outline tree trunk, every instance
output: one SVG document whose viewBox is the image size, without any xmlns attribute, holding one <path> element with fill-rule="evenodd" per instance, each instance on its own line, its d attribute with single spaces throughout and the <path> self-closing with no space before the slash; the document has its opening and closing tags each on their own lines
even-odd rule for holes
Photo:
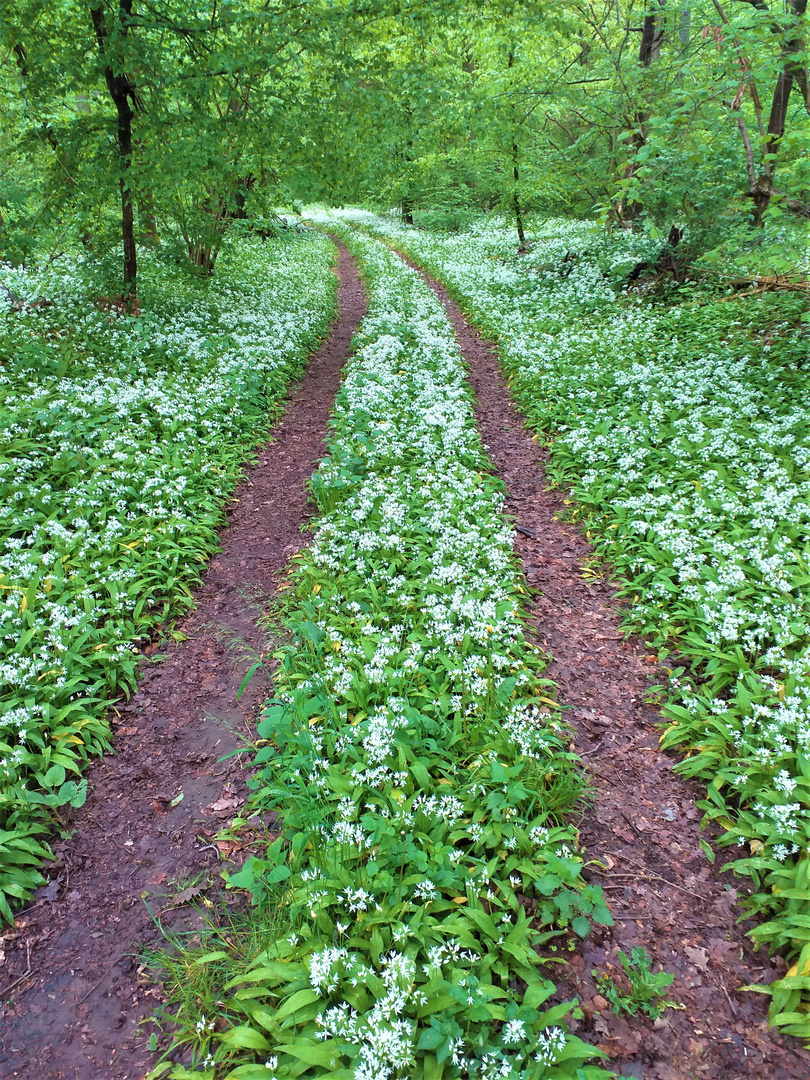
<svg viewBox="0 0 810 1080">
<path fill-rule="evenodd" d="M 659 57 L 664 35 L 664 26 L 663 13 L 665 0 L 655 0 L 652 13 L 645 15 L 642 30 L 642 35 L 639 53 L 639 61 L 644 67 L 648 67 Z"/>
<path fill-rule="evenodd" d="M 122 230 L 124 257 L 124 293 L 132 296 L 136 295 L 137 281 L 137 253 L 134 229 L 134 208 L 131 190 L 128 181 L 128 172 L 131 166 L 132 152 L 132 118 L 133 114 L 128 98 L 124 97 L 115 103 L 118 111 L 118 139 L 121 174 L 119 180 L 122 214 Z"/>
<path fill-rule="evenodd" d="M 514 187 L 512 201 L 516 227 L 519 240 L 519 246 L 520 250 L 525 250 L 525 236 L 522 210 L 519 195 L 519 154 L 517 141 L 513 134 L 511 150 Z M 508 54 L 507 67 L 509 71 L 514 67 L 514 53 L 511 48 Z M 510 106 L 510 110 L 513 116 L 513 132 L 514 134 L 514 106 Z"/>
<path fill-rule="evenodd" d="M 117 112 L 117 129 L 122 230 L 124 257 L 124 293 L 135 300 L 137 285 L 137 253 L 134 228 L 134 209 L 129 177 L 132 159 L 132 123 L 134 112 L 131 102 L 135 100 L 135 86 L 123 72 L 116 73 L 110 65 L 108 52 L 109 34 L 103 7 L 94 7 L 90 13 L 102 62 L 105 80 Z M 122 38 L 126 39 L 132 12 L 132 0 L 119 0 L 119 27 Z"/>
<path fill-rule="evenodd" d="M 413 204 L 409 196 L 403 196 L 401 203 L 401 212 L 403 224 L 404 223 L 412 226 L 414 224 L 413 215 Z"/>
<path fill-rule="evenodd" d="M 189 241 L 187 245 L 190 260 L 194 266 L 200 269 L 204 275 L 212 275 L 218 251 L 219 250 L 208 244 L 200 242 L 193 243 Z"/>
<path fill-rule="evenodd" d="M 246 220 L 248 216 L 246 208 L 248 194 L 254 190 L 257 178 L 250 173 L 238 181 L 233 197 L 235 209 L 230 215 L 233 219 L 240 220 Z"/>
<path fill-rule="evenodd" d="M 142 194 L 139 204 L 139 222 L 141 233 L 141 239 L 147 243 L 156 246 L 160 243 L 153 193 L 147 190 Z"/>
<path fill-rule="evenodd" d="M 518 148 L 517 143 L 513 142 L 512 146 L 514 187 L 513 198 L 513 207 L 520 249 L 525 249 L 525 237 L 522 210 L 519 197 L 519 181 Z"/>
<path fill-rule="evenodd" d="M 638 60 L 642 68 L 648 68 L 659 56 L 664 37 L 665 27 L 664 14 L 665 0 L 653 0 L 653 11 L 644 17 Z M 634 132 L 631 143 L 636 153 L 646 145 L 646 130 L 650 115 L 649 111 L 642 107 L 637 110 L 635 117 Z M 639 218 L 643 210 L 643 206 L 638 200 L 630 200 L 623 209 L 619 204 L 619 217 L 625 222 L 633 222 Z M 625 170 L 623 178 L 628 181 L 634 176 L 637 168 L 635 161 L 631 161 Z"/>
<path fill-rule="evenodd" d="M 689 2 L 684 2 L 680 14 L 679 37 L 681 55 L 685 56 L 689 50 L 691 22 L 691 10 Z"/>
<path fill-rule="evenodd" d="M 782 67 L 775 88 L 769 117 L 765 147 L 765 162 L 751 193 L 754 201 L 753 224 L 761 227 L 774 190 L 775 159 L 782 139 L 785 133 L 788 104 L 794 82 L 798 84 L 808 105 L 806 70 L 795 58 L 804 52 L 804 42 L 801 34 L 799 21 L 805 14 L 808 0 L 789 0 L 790 13 L 795 20 L 792 27 L 786 31 L 781 47 Z"/>
</svg>

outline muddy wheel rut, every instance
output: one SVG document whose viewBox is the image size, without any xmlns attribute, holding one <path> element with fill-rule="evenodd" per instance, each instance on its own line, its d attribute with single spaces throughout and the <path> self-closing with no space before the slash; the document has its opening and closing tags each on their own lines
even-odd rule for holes
<svg viewBox="0 0 810 1080">
<path fill-rule="evenodd" d="M 137 946 L 159 937 L 144 898 L 168 928 L 194 931 L 188 900 L 205 894 L 206 881 L 216 879 L 222 855 L 239 854 L 211 841 L 243 803 L 244 787 L 239 758 L 219 759 L 250 733 L 270 683 L 258 674 L 239 701 L 236 696 L 246 668 L 267 646 L 259 620 L 291 556 L 301 547 L 308 510 L 305 483 L 322 453 L 326 425 L 354 330 L 366 308 L 355 263 L 340 246 L 340 318 L 291 396 L 287 412 L 237 491 L 221 554 L 212 559 L 195 609 L 179 627 L 189 640 L 168 646 L 163 663 L 145 663 L 137 694 L 112 715 L 116 751 L 90 770 L 91 798 L 73 822 L 74 836 L 56 843 L 51 881 L 4 936 L 0 1076 L 37 1080 L 137 1080 L 148 1070 L 147 1032 L 137 1026 L 155 1006 L 155 990 L 139 979 Z M 659 672 L 641 641 L 620 634 L 621 609 L 609 582 L 584 579 L 582 567 L 593 551 L 581 531 L 560 521 L 562 498 L 546 489 L 543 449 L 525 431 L 501 372 L 495 348 L 476 334 L 440 283 L 424 276 L 446 308 L 471 371 L 479 429 L 508 492 L 507 506 L 520 530 L 515 541 L 532 595 L 531 614 L 537 639 L 554 657 L 549 673 L 557 682 L 594 785 L 593 807 L 580 826 L 588 855 L 602 864 L 586 871 L 604 887 L 616 924 L 595 930 L 554 976 L 563 978 L 559 998 L 579 997 L 584 1015 L 572 1025 L 583 1038 L 604 1048 L 618 1074 L 654 1080 L 808 1079 L 810 1054 L 766 1027 L 766 1000 L 740 987 L 774 979 L 783 968 L 752 950 L 739 925 L 735 880 L 710 865 L 699 846 L 699 787 L 673 773 L 674 758 L 658 751 L 660 715 L 644 701 Z M 655 963 L 678 976 L 668 995 L 680 1005 L 656 1021 L 616 1017 L 600 997 L 591 970 L 618 971 L 617 950 L 628 952 L 644 945 Z"/>
<path fill-rule="evenodd" d="M 583 1019 L 571 1025 L 581 1037 L 602 1047 L 619 1074 L 653 1080 L 806 1080 L 810 1075 L 810 1055 L 794 1040 L 779 1036 L 766 1022 L 767 997 L 739 990 L 746 984 L 771 981 L 785 969 L 762 952 L 754 953 L 738 920 L 736 878 L 719 874 L 699 848 L 700 787 L 672 772 L 676 758 L 658 751 L 661 715 L 644 702 L 651 684 L 663 680 L 643 642 L 620 633 L 621 609 L 609 582 L 583 578 L 583 564 L 594 552 L 582 532 L 560 520 L 564 507 L 561 494 L 547 490 L 543 450 L 525 429 L 500 367 L 496 347 L 478 336 L 440 282 L 422 274 L 446 309 L 469 367 L 479 431 L 507 491 L 507 508 L 517 524 L 516 546 L 531 592 L 530 614 L 538 642 L 554 657 L 548 673 L 556 681 L 593 784 L 593 809 L 584 815 L 580 829 L 588 857 L 599 860 L 609 869 L 588 871 L 604 889 L 615 920 L 614 928 L 595 928 L 576 955 L 565 956 L 571 966 L 554 968 L 560 1000 L 577 996 L 583 1008 Z M 634 945 L 644 946 L 658 966 L 677 975 L 666 996 L 679 1004 L 657 1021 L 616 1017 L 599 997 L 592 971 L 622 972 L 615 953 L 630 954 Z"/>
<path fill-rule="evenodd" d="M 311 359 L 305 378 L 293 388 L 286 413 L 236 491 L 220 554 L 212 559 L 193 611 L 178 627 L 189 639 L 169 646 L 162 664 L 144 663 L 137 694 L 113 711 L 114 751 L 89 771 L 91 797 L 73 821 L 74 836 L 55 843 L 51 880 L 5 935 L 1 990 L 4 1004 L 0 1034 L 0 1076 L 39 1080 L 134 1080 L 143 1076 L 152 1059 L 146 1048 L 147 1032 L 137 1026 L 155 1006 L 154 990 L 139 980 L 137 947 L 159 936 L 144 899 L 169 928 L 193 930 L 195 917 L 186 902 L 204 895 L 206 880 L 217 880 L 221 856 L 231 853 L 211 839 L 241 808 L 245 792 L 239 757 L 219 761 L 253 730 L 256 714 L 268 693 L 269 681 L 258 672 L 239 701 L 236 697 L 246 669 L 267 644 L 258 620 L 278 586 L 278 576 L 304 541 L 301 530 L 310 515 L 305 484 L 323 453 L 328 419 L 352 337 L 367 305 L 355 262 L 341 244 L 338 264 L 340 313 L 328 339 Z"/>
</svg>

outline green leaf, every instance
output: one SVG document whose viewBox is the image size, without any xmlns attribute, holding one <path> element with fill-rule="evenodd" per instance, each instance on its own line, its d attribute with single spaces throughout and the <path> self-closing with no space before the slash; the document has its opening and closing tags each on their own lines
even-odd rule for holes
<svg viewBox="0 0 810 1080">
<path fill-rule="evenodd" d="M 288 1017 L 293 1015 L 298 1011 L 316 1001 L 319 1000 L 319 994 L 313 989 L 303 989 L 298 991 L 285 1001 L 283 1005 L 276 1011 L 276 1020 L 280 1022 Z"/>
<path fill-rule="evenodd" d="M 220 1036 L 221 1040 L 228 1045 L 242 1048 L 265 1051 L 271 1048 L 266 1038 L 261 1033 L 246 1025 L 241 1025 L 230 1029 Z"/>
</svg>

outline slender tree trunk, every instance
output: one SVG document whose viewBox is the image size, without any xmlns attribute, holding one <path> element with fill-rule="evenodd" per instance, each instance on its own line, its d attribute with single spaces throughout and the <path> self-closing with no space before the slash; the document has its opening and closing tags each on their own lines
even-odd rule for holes
<svg viewBox="0 0 810 1080">
<path fill-rule="evenodd" d="M 153 193 L 147 190 L 142 194 L 139 205 L 139 222 L 141 233 L 141 239 L 149 244 L 156 246 L 160 243 Z"/>
<path fill-rule="evenodd" d="M 409 174 L 406 181 L 407 185 L 406 193 L 402 195 L 401 204 L 402 219 L 405 224 L 413 225 L 413 203 L 411 181 Z M 406 142 L 403 154 L 403 160 L 407 171 L 413 160 L 413 144 L 412 139 L 408 138 Z M 409 106 L 405 106 L 405 112 L 409 125 L 412 123 L 413 113 L 413 109 Z"/>
<path fill-rule="evenodd" d="M 122 215 L 122 228 L 124 259 L 124 292 L 134 296 L 137 288 L 137 253 L 134 226 L 134 206 L 128 178 L 132 157 L 132 121 L 133 113 L 127 97 L 115 102 L 118 112 L 118 142 L 121 173 L 119 181 Z"/>
<path fill-rule="evenodd" d="M 665 0 L 652 0 L 652 11 L 644 16 L 638 59 L 639 63 L 646 70 L 659 57 L 665 30 Z M 636 110 L 633 136 L 631 142 L 636 153 L 647 143 L 647 127 L 650 117 L 649 109 L 642 107 Z M 624 222 L 632 222 L 638 219 L 643 210 L 643 205 L 638 200 L 630 200 L 623 209 L 619 206 L 619 215 Z M 635 161 L 631 161 L 624 172 L 624 180 L 630 180 L 634 176 L 637 168 Z"/>
<path fill-rule="evenodd" d="M 806 106 L 810 106 L 808 102 L 806 69 L 794 58 L 804 52 L 804 42 L 801 34 L 799 21 L 805 14 L 808 0 L 790 0 L 789 9 L 795 21 L 790 30 L 786 32 L 781 46 L 782 66 L 775 88 L 769 117 L 765 147 L 765 162 L 752 192 L 754 203 L 754 226 L 761 226 L 774 190 L 775 163 L 780 143 L 785 134 L 788 103 L 794 84 L 798 83 L 805 99 Z"/>
<path fill-rule="evenodd" d="M 519 150 L 516 138 L 513 133 L 511 148 L 514 187 L 513 191 L 512 202 L 520 249 L 525 249 L 525 237 L 523 217 L 519 194 L 519 182 L 520 178 L 519 167 Z M 511 48 L 508 54 L 507 65 L 508 71 L 514 67 L 514 53 Z M 514 106 L 509 107 L 514 118 Z M 513 132 L 515 131 L 513 119 Z"/>
<path fill-rule="evenodd" d="M 679 43 L 680 61 L 683 62 L 687 59 L 689 52 L 691 28 L 691 0 L 683 0 L 682 6 L 680 12 L 678 35 Z M 676 74 L 675 82 L 680 87 L 683 82 L 683 71 L 681 67 Z"/>
<path fill-rule="evenodd" d="M 132 123 L 134 112 L 131 102 L 135 100 L 135 86 L 123 72 L 116 72 L 111 65 L 109 45 L 109 32 L 103 7 L 91 8 L 90 13 L 103 66 L 103 71 L 108 89 L 116 108 L 119 167 L 119 185 L 121 204 L 122 233 L 124 253 L 124 292 L 134 299 L 137 287 L 137 252 L 134 227 L 134 208 L 128 173 L 132 162 Z M 119 0 L 119 30 L 123 40 L 127 37 L 132 11 L 133 0 Z"/>
<path fill-rule="evenodd" d="M 689 52 L 689 41 L 692 25 L 692 12 L 690 0 L 685 0 L 680 9 L 680 24 L 678 27 L 678 40 L 680 43 L 680 53 L 681 57 L 687 56 Z"/>
<path fill-rule="evenodd" d="M 525 236 L 522 210 L 519 197 L 519 182 L 518 147 L 515 141 L 512 145 L 514 187 L 513 198 L 513 207 L 520 248 L 525 248 Z"/>
<path fill-rule="evenodd" d="M 682 6 L 680 14 L 679 37 L 681 55 L 685 57 L 689 50 L 691 22 L 691 8 L 688 0 Z"/>
</svg>

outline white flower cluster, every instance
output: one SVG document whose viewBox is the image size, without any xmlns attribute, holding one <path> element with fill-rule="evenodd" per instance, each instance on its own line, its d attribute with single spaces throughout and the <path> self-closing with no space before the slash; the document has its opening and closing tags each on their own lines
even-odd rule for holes
<svg viewBox="0 0 810 1080">
<path fill-rule="evenodd" d="M 216 276 L 208 283 L 186 281 L 155 258 L 143 257 L 141 315 L 136 318 L 92 298 L 104 290 L 83 258 L 66 258 L 42 270 L 0 267 L 0 277 L 24 301 L 20 308 L 0 307 L 0 344 L 5 361 L 0 368 L 0 799 L 13 806 L 13 784 L 38 772 L 42 747 L 57 744 L 66 765 L 77 746 L 104 743 L 103 705 L 110 693 L 132 683 L 132 641 L 171 605 L 185 604 L 204 553 L 216 547 L 216 527 L 240 465 L 256 440 L 256 419 L 276 409 L 289 382 L 326 326 L 333 300 L 332 247 L 315 235 L 268 246 L 245 240 L 224 250 Z"/>
<path fill-rule="evenodd" d="M 370 302 L 338 396 L 327 457 L 311 481 L 322 514 L 293 581 L 299 632 L 277 678 L 279 697 L 259 727 L 272 746 L 261 751 L 264 767 L 256 782 L 258 805 L 273 807 L 317 836 L 285 876 L 283 905 L 297 931 L 294 949 L 308 963 L 310 987 L 324 1000 L 316 1022 L 329 1049 L 349 1055 L 356 1080 L 385 1080 L 406 1073 L 424 1053 L 431 998 L 444 999 L 452 1075 L 534 1077 L 546 1030 L 535 1013 L 518 1015 L 522 998 L 484 959 L 491 948 L 505 971 L 520 946 L 533 966 L 532 935 L 513 888 L 528 894 L 552 863 L 560 878 L 547 878 L 544 920 L 554 925 L 552 893 L 570 884 L 564 903 L 575 905 L 581 865 L 572 830 L 559 824 L 543 805 L 548 779 L 572 770 L 558 715 L 538 708 L 537 697 L 544 657 L 523 638 L 511 529 L 502 516 L 504 499 L 476 431 L 464 363 L 445 311 L 419 276 L 377 241 L 352 233 L 351 246 L 361 259 Z M 478 927 L 476 916 L 494 928 L 491 941 Z M 508 1028 L 490 1025 L 510 1008 Z M 327 227 L 346 228 L 329 215 L 320 215 Z M 570 1049 L 565 1051 L 587 1060 L 589 1048 Z M 579 791 L 576 776 L 570 778 L 572 801 Z M 287 957 L 289 937 L 278 945 Z"/>
<path fill-rule="evenodd" d="M 787 805 L 792 799 L 782 777 L 798 788 L 805 809 L 801 815 L 759 815 L 767 851 L 780 862 L 810 842 L 810 788 L 799 763 L 810 754 L 810 463 L 808 382 L 798 346 L 792 362 L 774 362 L 768 345 L 756 345 L 756 326 L 746 339 L 729 305 L 717 305 L 704 327 L 690 304 L 669 311 L 626 296 L 620 304 L 610 274 L 650 255 L 652 237 L 612 236 L 586 223 L 551 220 L 534 232 L 530 254 L 518 260 L 508 233 L 495 221 L 466 234 L 442 236 L 403 227 L 398 222 L 357 211 L 351 217 L 367 229 L 395 240 L 460 294 L 480 325 L 497 337 L 512 386 L 531 421 L 557 434 L 551 460 L 579 500 L 603 517 L 603 549 L 633 585 L 632 621 L 666 648 L 667 644 L 709 666 L 705 684 L 685 676 L 672 684 L 689 716 L 682 725 L 691 745 L 702 731 L 712 758 L 708 768 L 750 805 L 759 789 L 770 789 Z M 746 301 L 752 310 L 765 312 L 766 299 Z"/>
</svg>

